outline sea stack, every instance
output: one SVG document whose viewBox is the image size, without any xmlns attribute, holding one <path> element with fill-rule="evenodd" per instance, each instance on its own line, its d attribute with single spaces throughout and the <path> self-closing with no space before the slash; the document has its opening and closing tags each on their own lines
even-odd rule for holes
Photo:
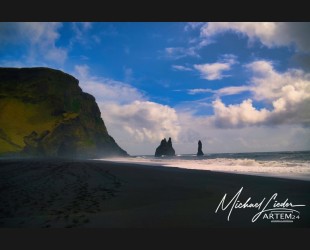
<svg viewBox="0 0 310 250">
<path fill-rule="evenodd" d="M 166 138 L 163 139 L 158 147 L 156 148 L 155 157 L 168 156 L 175 156 L 175 150 L 173 149 L 172 142 L 171 138 L 169 136 L 169 140 L 167 142 Z"/>
<path fill-rule="evenodd" d="M 199 139 L 198 144 L 198 149 L 197 156 L 203 156 L 204 154 L 202 150 L 202 143 Z"/>
</svg>

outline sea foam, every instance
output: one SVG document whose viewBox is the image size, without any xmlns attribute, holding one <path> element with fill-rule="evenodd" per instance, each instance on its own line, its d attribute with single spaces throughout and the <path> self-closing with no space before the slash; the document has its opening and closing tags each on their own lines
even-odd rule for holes
<svg viewBox="0 0 310 250">
<path fill-rule="evenodd" d="M 306 159 L 299 160 L 298 157 L 293 157 L 289 155 L 285 156 L 281 155 L 264 157 L 259 153 L 254 154 L 256 155 L 250 154 L 246 155 L 246 154 L 241 155 L 235 154 L 211 155 L 203 157 L 197 157 L 194 155 L 179 155 L 175 157 L 165 158 L 166 157 L 157 158 L 150 156 L 142 156 L 123 158 L 117 158 L 101 159 L 110 161 L 128 163 L 132 163 L 144 165 L 148 165 L 168 167 L 174 167 L 188 169 L 205 170 L 241 174 L 277 177 L 310 181 L 310 160 Z"/>
</svg>

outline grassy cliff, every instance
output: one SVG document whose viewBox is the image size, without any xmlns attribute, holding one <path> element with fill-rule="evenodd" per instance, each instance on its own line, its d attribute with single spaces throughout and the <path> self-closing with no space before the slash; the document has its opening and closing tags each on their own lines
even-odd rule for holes
<svg viewBox="0 0 310 250">
<path fill-rule="evenodd" d="M 128 155 L 125 151 L 121 149 L 109 134 L 101 117 L 100 111 L 94 97 L 82 91 L 78 84 L 78 80 L 72 76 L 57 70 L 46 68 L 0 68 L 0 156 L 20 155 L 21 156 L 46 156 L 53 157 L 57 156 L 74 157 L 97 157 L 113 155 Z"/>
</svg>

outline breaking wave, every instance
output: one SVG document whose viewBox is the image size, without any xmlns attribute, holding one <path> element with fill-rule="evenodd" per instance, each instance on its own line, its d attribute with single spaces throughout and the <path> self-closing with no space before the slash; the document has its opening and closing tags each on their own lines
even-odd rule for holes
<svg viewBox="0 0 310 250">
<path fill-rule="evenodd" d="M 242 174 L 278 177 L 305 180 L 310 181 L 310 152 L 279 152 L 275 153 L 269 152 L 271 153 L 259 153 L 225 154 L 210 154 L 203 157 L 198 157 L 195 155 L 178 155 L 175 157 L 166 157 L 156 158 L 152 156 L 140 156 L 125 158 L 119 158 L 103 159 L 118 162 L 134 163 L 136 164 L 149 165 L 190 169 L 205 170 Z"/>
</svg>

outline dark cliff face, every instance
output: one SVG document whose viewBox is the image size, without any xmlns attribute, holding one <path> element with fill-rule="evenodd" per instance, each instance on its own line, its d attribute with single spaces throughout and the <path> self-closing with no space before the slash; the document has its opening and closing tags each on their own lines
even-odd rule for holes
<svg viewBox="0 0 310 250">
<path fill-rule="evenodd" d="M 46 68 L 24 68 L 20 69 L 12 68 L 0 68 L 0 155 L 44 156 L 55 157 L 59 156 L 68 157 L 97 157 L 115 155 L 127 155 L 127 153 L 119 147 L 115 141 L 108 133 L 97 104 L 93 96 L 82 91 L 78 84 L 78 80 L 72 76 L 57 70 Z"/>
<path fill-rule="evenodd" d="M 171 138 L 167 141 L 165 137 L 161 142 L 160 145 L 156 148 L 155 157 L 168 156 L 175 156 L 175 150 L 173 149 L 172 142 Z"/>
</svg>

